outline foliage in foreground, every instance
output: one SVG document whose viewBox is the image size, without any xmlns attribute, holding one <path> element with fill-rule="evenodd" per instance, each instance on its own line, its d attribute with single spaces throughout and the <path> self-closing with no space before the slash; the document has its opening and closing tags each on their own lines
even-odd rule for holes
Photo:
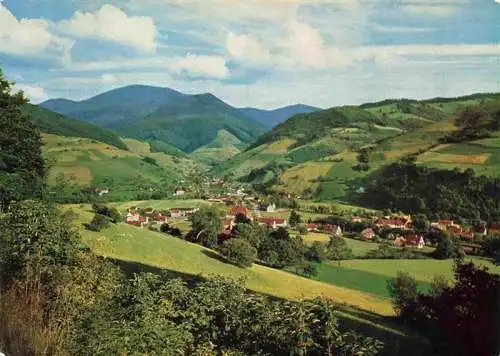
<svg viewBox="0 0 500 356">
<path fill-rule="evenodd" d="M 478 268 L 472 263 L 463 264 L 458 259 L 455 271 L 455 283 L 452 287 L 442 279 L 434 280 L 429 293 L 421 293 L 417 291 L 416 282 L 412 277 L 406 274 L 400 274 L 393 280 L 389 282 L 388 288 L 393 300 L 394 307 L 403 321 L 417 328 L 426 336 L 432 346 L 434 353 L 440 355 L 482 355 L 489 356 L 498 355 L 500 351 L 500 276 L 488 273 L 487 268 Z"/>
</svg>

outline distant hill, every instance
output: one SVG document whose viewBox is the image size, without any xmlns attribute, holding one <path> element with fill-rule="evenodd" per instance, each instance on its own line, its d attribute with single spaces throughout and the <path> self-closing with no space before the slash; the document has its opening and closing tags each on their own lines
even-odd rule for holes
<svg viewBox="0 0 500 356">
<path fill-rule="evenodd" d="M 218 133 L 215 139 L 208 144 L 200 147 L 190 154 L 189 157 L 196 161 L 201 162 L 208 165 L 215 166 L 239 153 L 248 146 L 226 130 L 222 129 Z"/>
<path fill-rule="evenodd" d="M 121 149 L 127 149 L 126 145 L 116 133 L 108 129 L 102 128 L 98 126 L 69 118 L 44 108 L 29 104 L 25 104 L 22 109 L 24 114 L 26 114 L 39 128 L 41 132 L 46 133 L 65 136 L 89 138 L 109 144 Z"/>
<path fill-rule="evenodd" d="M 500 94 L 479 94 L 456 98 L 439 98 L 421 101 L 402 99 L 388 100 L 356 106 L 337 107 L 305 114 L 297 114 L 260 137 L 243 152 L 220 164 L 212 170 L 217 174 L 230 175 L 243 182 L 251 183 L 258 188 L 293 193 L 303 197 L 321 200 L 348 200 L 363 189 L 363 178 L 374 174 L 381 168 L 409 155 L 416 155 L 418 164 L 430 167 L 453 169 L 457 167 L 461 169 L 470 168 L 481 174 L 500 176 L 500 154 L 498 139 L 500 132 L 491 132 L 491 138 L 479 141 L 442 144 L 441 139 L 458 129 L 453 125 L 456 112 L 468 106 L 500 104 Z M 368 162 L 366 166 L 359 166 L 358 156 L 361 150 L 368 152 Z"/>
<path fill-rule="evenodd" d="M 301 104 L 297 104 L 272 110 L 265 110 L 253 108 L 243 108 L 239 109 L 243 114 L 249 117 L 263 125 L 267 127 L 274 127 L 288 119 L 297 114 L 308 113 L 320 110 L 322 110 L 318 108 Z"/>
<path fill-rule="evenodd" d="M 192 152 L 202 146 L 208 144 L 216 138 L 219 131 L 223 129 L 245 143 L 253 142 L 259 135 L 265 132 L 267 128 L 246 115 L 239 110 L 225 103 L 211 94 L 186 95 L 171 89 L 146 86 L 134 85 L 113 90 L 80 102 L 59 99 L 46 101 L 41 106 L 76 119 L 89 122 L 116 130 L 121 135 L 157 143 L 154 147 L 161 147 L 160 142 L 175 146 L 188 153 Z"/>
<path fill-rule="evenodd" d="M 106 127 L 111 127 L 118 124 L 118 123 L 140 119 L 150 114 L 160 107 L 169 103 L 174 102 L 184 97 L 186 95 L 171 89 L 140 85 L 132 85 L 108 91 L 83 101 L 74 101 L 63 99 L 51 99 L 40 104 L 40 106 L 73 118 Z"/>
</svg>

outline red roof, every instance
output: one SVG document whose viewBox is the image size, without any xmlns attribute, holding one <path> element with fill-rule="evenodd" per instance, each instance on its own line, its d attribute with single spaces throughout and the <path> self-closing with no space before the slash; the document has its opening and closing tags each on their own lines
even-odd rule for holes
<svg viewBox="0 0 500 356">
<path fill-rule="evenodd" d="M 235 206 L 231 208 L 229 212 L 229 215 L 234 216 L 241 215 L 245 215 L 245 216 L 249 215 L 250 212 L 249 209 L 243 206 Z"/>
<path fill-rule="evenodd" d="M 307 224 L 304 226 L 308 229 L 313 229 L 313 230 L 318 228 L 318 225 L 316 224 Z"/>
<path fill-rule="evenodd" d="M 376 221 L 376 225 L 389 226 L 405 226 L 408 222 L 409 221 L 403 218 L 392 218 L 390 219 L 379 219 Z"/>
<path fill-rule="evenodd" d="M 438 220 L 438 224 L 447 226 L 449 225 L 453 225 L 454 223 L 454 221 L 452 220 Z"/>
<path fill-rule="evenodd" d="M 490 228 L 488 229 L 493 230 L 500 230 L 500 222 L 495 222 L 493 223 L 492 223 Z"/>
<path fill-rule="evenodd" d="M 361 233 L 361 235 L 365 238 L 371 239 L 375 234 L 373 230 L 374 229 L 368 228 L 364 229 Z"/>
<path fill-rule="evenodd" d="M 337 230 L 339 226 L 330 224 L 326 224 L 322 226 L 322 229 L 326 232 L 333 232 Z"/>
<path fill-rule="evenodd" d="M 409 236 L 405 236 L 405 240 L 406 244 L 411 245 L 417 245 L 419 244 L 422 237 L 421 235 L 407 235 Z"/>
</svg>

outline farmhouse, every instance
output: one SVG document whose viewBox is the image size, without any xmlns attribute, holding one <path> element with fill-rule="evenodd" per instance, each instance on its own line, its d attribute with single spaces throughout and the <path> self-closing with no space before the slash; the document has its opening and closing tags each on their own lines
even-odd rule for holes
<svg viewBox="0 0 500 356">
<path fill-rule="evenodd" d="M 335 236 L 341 236 L 342 234 L 342 230 L 339 225 L 326 224 L 321 227 L 322 231 L 326 233 L 329 233 Z"/>
<path fill-rule="evenodd" d="M 271 204 L 267 206 L 266 209 L 267 212 L 272 213 L 276 212 L 276 206 L 275 204 Z"/>
<path fill-rule="evenodd" d="M 375 224 L 378 228 L 383 229 L 394 229 L 398 228 L 400 229 L 404 229 L 408 228 L 410 223 L 411 223 L 411 219 L 408 217 L 392 216 L 394 217 L 387 217 L 381 218 L 376 220 Z"/>
<path fill-rule="evenodd" d="M 285 218 L 271 217 L 261 217 L 263 218 L 259 218 L 258 223 L 259 221 L 259 225 L 265 225 L 274 229 L 281 227 L 285 228 L 288 226 L 287 221 Z"/>
<path fill-rule="evenodd" d="M 404 237 L 400 236 L 397 236 L 394 240 L 393 242 L 395 246 L 401 247 L 405 246 L 406 241 Z"/>
<path fill-rule="evenodd" d="M 414 247 L 418 248 L 419 249 L 423 248 L 425 246 L 425 242 L 422 236 L 420 235 L 409 235 L 404 238 L 405 240 L 405 246 Z"/>
<path fill-rule="evenodd" d="M 235 225 L 234 223 L 234 219 L 224 219 L 223 224 L 223 229 L 226 230 L 231 230 L 233 229 Z"/>
<path fill-rule="evenodd" d="M 319 230 L 319 226 L 316 224 L 310 223 L 312 224 L 306 224 L 305 227 L 306 228 L 308 232 L 318 232 Z"/>
<path fill-rule="evenodd" d="M 373 239 L 374 236 L 375 238 L 375 233 L 372 228 L 367 228 L 363 230 L 362 229 L 361 235 L 364 240 L 369 240 Z"/>
<path fill-rule="evenodd" d="M 177 188 L 174 194 L 174 196 L 181 196 L 185 195 L 186 191 L 185 188 Z"/>
<path fill-rule="evenodd" d="M 460 225 L 456 224 L 455 224 L 453 220 L 438 220 L 437 222 L 433 222 L 431 223 L 431 227 L 442 231 L 446 231 L 451 228 L 456 229 L 460 228 Z"/>
<path fill-rule="evenodd" d="M 154 213 L 152 217 L 155 222 L 159 225 L 166 224 L 168 223 L 168 219 L 167 215 L 165 215 L 161 213 Z"/>
<path fill-rule="evenodd" d="M 148 224 L 149 222 L 149 218 L 145 216 L 141 216 L 140 214 L 136 213 L 137 214 L 129 213 L 128 212 L 126 219 L 126 223 L 130 225 L 141 227 L 142 227 Z"/>
</svg>

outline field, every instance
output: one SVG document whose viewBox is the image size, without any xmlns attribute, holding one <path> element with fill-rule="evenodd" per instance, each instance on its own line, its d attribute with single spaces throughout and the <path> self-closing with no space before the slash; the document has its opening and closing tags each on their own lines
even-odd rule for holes
<svg viewBox="0 0 500 356">
<path fill-rule="evenodd" d="M 335 301 L 354 306 L 383 315 L 389 315 L 393 313 L 390 303 L 386 300 L 354 290 L 307 279 L 285 272 L 257 265 L 247 269 L 242 269 L 222 261 L 215 252 L 194 244 L 163 234 L 122 224 L 117 224 L 99 233 L 82 230 L 83 240 L 91 249 L 102 256 L 119 259 L 131 263 L 136 263 L 190 275 L 199 275 L 208 276 L 216 274 L 221 274 L 236 277 L 245 277 L 248 288 L 262 293 L 290 299 L 312 298 L 316 296 L 326 296 Z M 79 216 L 79 223 L 91 220 L 91 213 L 77 206 L 73 206 Z"/>
<path fill-rule="evenodd" d="M 319 184 L 319 178 L 327 173 L 331 167 L 331 163 L 327 162 L 308 162 L 289 169 L 282 174 L 281 179 L 284 183 L 279 188 L 292 193 L 303 194 L 306 188 L 314 190 Z"/>
<path fill-rule="evenodd" d="M 78 187 L 91 185 L 102 189 L 106 188 L 110 190 L 109 197 L 129 199 L 135 197 L 140 192 L 150 192 L 156 190 L 174 189 L 177 182 L 189 176 L 198 165 L 187 159 L 172 156 L 162 153 L 147 153 L 149 145 L 135 140 L 124 139 L 131 151 L 119 149 L 101 142 L 89 139 L 43 134 L 43 155 L 49 167 L 49 184 L 54 184 L 59 176 L 63 176 L 72 187 Z M 145 157 L 152 159 L 154 163 L 145 162 Z"/>
</svg>

